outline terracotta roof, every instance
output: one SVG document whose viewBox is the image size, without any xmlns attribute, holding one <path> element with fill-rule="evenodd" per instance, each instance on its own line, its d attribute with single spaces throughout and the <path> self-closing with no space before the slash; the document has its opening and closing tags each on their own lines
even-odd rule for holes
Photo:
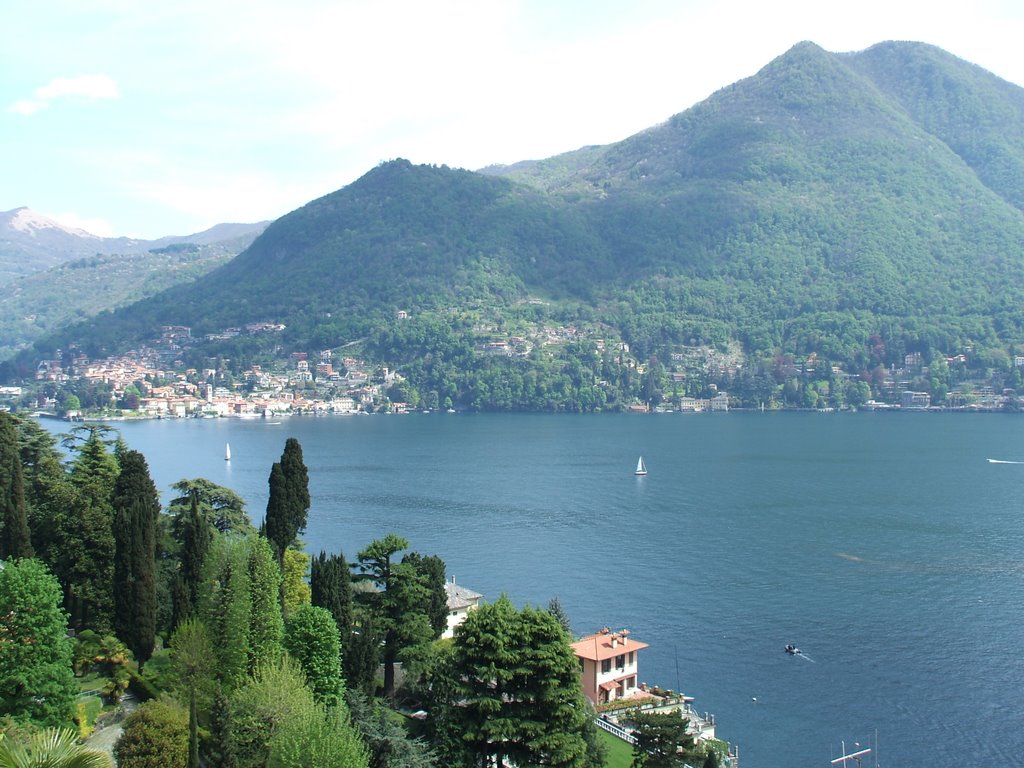
<svg viewBox="0 0 1024 768">
<path fill-rule="evenodd" d="M 454 579 L 450 582 L 445 581 L 445 588 L 447 600 L 447 607 L 449 611 L 468 607 L 475 604 L 482 596 L 481 594 L 469 589 L 455 584 Z"/>
<path fill-rule="evenodd" d="M 573 651 L 578 657 L 596 661 L 600 661 L 630 652 L 639 650 L 648 647 L 648 644 L 629 639 L 624 639 L 618 635 L 600 633 L 585 637 L 572 644 Z M 617 644 L 613 649 L 612 644 L 612 637 L 618 638 Z"/>
</svg>

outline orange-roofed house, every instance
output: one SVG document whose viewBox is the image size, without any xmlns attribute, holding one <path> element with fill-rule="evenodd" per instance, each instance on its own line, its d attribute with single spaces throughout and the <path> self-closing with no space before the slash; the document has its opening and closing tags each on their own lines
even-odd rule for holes
<svg viewBox="0 0 1024 768">
<path fill-rule="evenodd" d="M 634 695 L 638 686 L 638 654 L 641 649 L 648 648 L 648 644 L 629 639 L 629 633 L 626 629 L 616 634 L 604 629 L 597 633 L 583 638 L 571 645 L 580 662 L 582 670 L 582 689 L 586 697 L 595 705 Z"/>
</svg>

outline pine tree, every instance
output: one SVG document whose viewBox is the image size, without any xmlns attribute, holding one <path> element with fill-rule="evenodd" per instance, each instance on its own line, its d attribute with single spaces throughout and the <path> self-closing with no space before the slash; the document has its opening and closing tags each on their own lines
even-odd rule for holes
<svg viewBox="0 0 1024 768">
<path fill-rule="evenodd" d="M 274 463 L 268 482 L 270 491 L 263 531 L 274 548 L 279 566 L 283 568 L 284 552 L 305 529 L 309 507 L 311 502 L 308 487 L 308 472 L 304 463 L 301 446 L 296 438 L 287 438 L 280 462 Z"/>
<path fill-rule="evenodd" d="M 115 552 L 114 573 L 114 625 L 117 636 L 130 647 L 142 671 L 145 662 L 151 657 L 155 641 L 156 619 L 156 531 L 160 508 L 159 498 L 143 454 L 128 449 L 121 457 L 122 469 L 115 485 L 113 496 Z"/>
<path fill-rule="evenodd" d="M 390 697 L 395 693 L 395 668 L 400 652 L 413 646 L 430 642 L 434 636 L 428 615 L 430 594 L 425 578 L 409 563 L 393 561 L 395 554 L 409 546 L 407 540 L 394 534 L 389 534 L 380 540 L 376 540 L 357 555 L 362 573 L 357 578 L 372 581 L 379 590 L 360 594 L 373 615 L 376 625 L 384 636 L 383 658 L 384 670 L 384 695 Z"/>
<path fill-rule="evenodd" d="M 21 458 L 19 450 L 18 437 L 13 418 L 6 413 L 0 411 L 0 527 L 0 559 L 30 557 L 34 554 L 30 538 L 26 512 L 24 484 Z"/>
</svg>

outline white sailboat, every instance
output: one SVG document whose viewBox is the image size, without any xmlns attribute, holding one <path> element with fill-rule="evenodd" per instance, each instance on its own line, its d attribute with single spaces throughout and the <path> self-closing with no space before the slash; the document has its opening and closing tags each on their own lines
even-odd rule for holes
<svg viewBox="0 0 1024 768">
<path fill-rule="evenodd" d="M 638 460 L 637 465 L 635 472 L 635 475 L 639 476 L 646 475 L 647 471 L 642 456 L 640 456 Z"/>
<path fill-rule="evenodd" d="M 231 453 L 230 444 L 226 444 L 225 458 L 226 462 L 231 460 Z"/>
</svg>

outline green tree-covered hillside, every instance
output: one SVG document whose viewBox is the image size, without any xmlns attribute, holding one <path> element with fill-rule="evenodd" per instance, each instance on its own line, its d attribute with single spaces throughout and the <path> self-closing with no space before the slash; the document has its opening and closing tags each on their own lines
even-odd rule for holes
<svg viewBox="0 0 1024 768">
<path fill-rule="evenodd" d="M 473 309 L 496 317 L 534 296 L 607 327 L 643 359 L 695 338 L 716 344 L 739 340 L 753 354 L 813 353 L 857 371 L 873 363 L 871 337 L 880 337 L 894 350 L 933 352 L 975 347 L 1010 347 L 1024 340 L 1024 175 L 1024 91 L 940 50 L 919 44 L 887 43 L 857 54 L 833 54 L 803 42 L 756 73 L 657 126 L 611 146 L 586 148 L 565 156 L 478 173 L 395 161 L 382 164 L 351 185 L 302 207 L 272 224 L 245 252 L 204 279 L 56 334 L 38 345 L 40 352 L 76 341 L 94 356 L 152 337 L 161 324 L 182 324 L 204 333 L 259 320 L 286 323 L 289 348 L 328 348 L 385 334 L 397 309 L 419 313 Z M 377 350 L 411 362 L 408 348 L 393 344 Z M 428 347 L 416 359 L 430 360 Z"/>
</svg>

